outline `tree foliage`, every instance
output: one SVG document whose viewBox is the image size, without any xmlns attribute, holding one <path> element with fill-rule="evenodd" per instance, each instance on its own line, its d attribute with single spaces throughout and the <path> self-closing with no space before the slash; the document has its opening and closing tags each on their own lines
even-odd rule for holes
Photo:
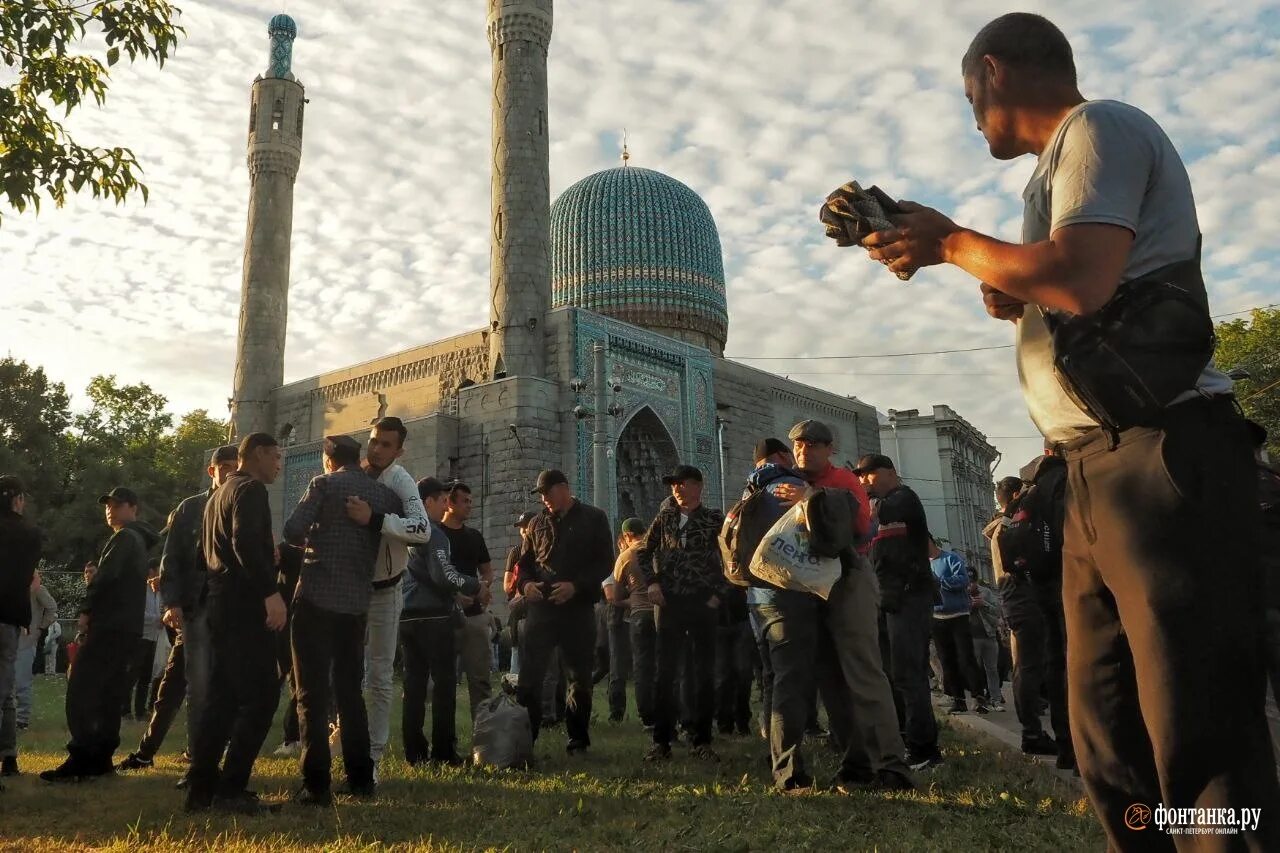
<svg viewBox="0 0 1280 853">
<path fill-rule="evenodd" d="M 1249 319 L 1239 319 L 1217 324 L 1218 343 L 1215 358 L 1216 365 L 1223 370 L 1242 369 L 1249 373 L 1249 378 L 1236 382 L 1236 394 L 1248 416 L 1265 427 L 1269 434 L 1268 449 L 1272 459 L 1280 459 L 1280 309 L 1255 309 Z"/>
<path fill-rule="evenodd" d="M 109 69 L 121 59 L 155 61 L 162 67 L 185 31 L 174 22 L 181 11 L 161 0 L 0 0 L 0 61 L 6 78 L 16 74 L 15 82 L 0 87 L 0 187 L 10 206 L 22 213 L 29 205 L 38 211 L 42 192 L 61 208 L 69 190 L 75 194 L 87 187 L 95 197 L 113 198 L 118 204 L 136 190 L 147 200 L 148 188 L 137 179 L 141 169 L 132 151 L 119 146 L 108 148 L 84 145 L 74 140 L 51 114 L 48 104 L 63 110 L 63 117 L 90 99 L 100 106 L 106 101 Z M 100 51 L 103 59 L 77 49 Z"/>
<path fill-rule="evenodd" d="M 175 424 L 166 398 L 145 384 L 122 384 L 113 376 L 96 376 L 86 388 L 87 409 L 73 414 L 65 387 L 49 381 L 43 371 L 8 357 L 0 362 L 0 471 L 19 475 L 30 490 L 29 516 L 45 535 L 45 559 L 50 568 L 77 570 L 96 555 L 107 534 L 98 497 L 118 485 L 128 486 L 140 495 L 140 519 L 159 529 L 176 502 L 202 488 L 208 450 L 225 441 L 226 425 L 211 418 L 205 410 L 190 411 Z"/>
</svg>

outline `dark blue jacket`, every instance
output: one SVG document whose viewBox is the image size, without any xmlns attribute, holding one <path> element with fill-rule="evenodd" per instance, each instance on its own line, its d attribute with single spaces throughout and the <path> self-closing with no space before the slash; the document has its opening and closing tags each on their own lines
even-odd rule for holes
<svg viewBox="0 0 1280 853">
<path fill-rule="evenodd" d="M 439 525 L 430 521 L 430 538 L 428 542 L 410 546 L 403 588 L 404 604 L 402 619 L 450 616 L 455 609 L 455 593 L 473 596 L 479 593 L 480 583 L 478 578 L 461 574 L 452 564 L 450 543 L 447 535 Z"/>
</svg>

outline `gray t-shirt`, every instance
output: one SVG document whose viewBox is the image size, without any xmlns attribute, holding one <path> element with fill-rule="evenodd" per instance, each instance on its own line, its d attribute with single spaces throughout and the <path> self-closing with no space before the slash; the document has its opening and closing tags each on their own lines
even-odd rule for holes
<svg viewBox="0 0 1280 853">
<path fill-rule="evenodd" d="M 1119 102 L 1106 100 L 1082 103 L 1064 118 L 1044 152 L 1024 193 L 1023 243 L 1047 241 L 1055 230 L 1073 223 L 1113 224 L 1126 228 L 1135 234 L 1123 278 L 1128 280 L 1194 256 L 1200 231 L 1189 176 L 1175 148 L 1158 124 L 1141 110 Z M 1021 382 L 1031 417 L 1047 440 L 1066 441 L 1098 425 L 1066 395 L 1054 375 L 1051 343 L 1042 308 L 1029 305 L 1017 327 L 1017 358 Z M 1230 393 L 1231 381 L 1210 364 L 1199 378 L 1197 389 L 1208 394 Z"/>
</svg>

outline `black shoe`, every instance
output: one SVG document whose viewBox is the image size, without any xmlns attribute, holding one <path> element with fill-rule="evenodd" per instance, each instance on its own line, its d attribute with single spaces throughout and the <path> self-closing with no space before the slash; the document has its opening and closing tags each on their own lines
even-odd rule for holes
<svg viewBox="0 0 1280 853">
<path fill-rule="evenodd" d="M 568 755 L 585 754 L 590 744 L 585 740 L 570 739 L 566 745 L 566 751 Z"/>
<path fill-rule="evenodd" d="M 955 715 L 957 714 L 968 713 L 968 708 L 967 703 L 963 700 L 954 700 L 950 709 L 948 710 L 948 714 Z"/>
<path fill-rule="evenodd" d="M 50 770 L 42 771 L 38 776 L 44 781 L 54 783 L 78 783 L 90 777 L 83 767 L 70 758 L 69 758 L 56 768 Z"/>
<path fill-rule="evenodd" d="M 643 757 L 645 762 L 657 762 L 666 760 L 671 758 L 671 747 L 667 744 L 653 743 Z"/>
<path fill-rule="evenodd" d="M 339 794 L 365 799 L 374 798 L 377 796 L 377 783 L 372 781 L 365 783 L 356 783 L 348 782 L 338 790 Z"/>
<path fill-rule="evenodd" d="M 1021 748 L 1023 753 L 1029 755 L 1057 756 L 1059 751 L 1057 745 L 1054 740 L 1042 732 L 1039 736 L 1032 738 L 1023 737 Z"/>
<path fill-rule="evenodd" d="M 943 764 L 943 759 L 940 753 L 935 749 L 927 753 L 908 753 L 906 757 L 906 762 L 911 770 L 918 772 L 925 772 Z"/>
<path fill-rule="evenodd" d="M 1059 744 L 1059 748 L 1057 758 L 1055 762 L 1055 767 L 1060 770 L 1076 770 L 1076 761 L 1073 746 L 1069 743 Z"/>
<path fill-rule="evenodd" d="M 991 709 L 987 700 L 983 698 L 978 698 L 975 703 L 975 713 L 982 715 L 986 715 L 990 713 Z"/>
<path fill-rule="evenodd" d="M 180 790 L 184 790 L 188 789 L 190 782 L 188 777 L 185 776 L 175 783 L 175 789 Z"/>
<path fill-rule="evenodd" d="M 465 760 L 455 752 L 448 753 L 436 752 L 430 760 L 433 763 L 451 766 L 462 766 L 466 764 Z"/>
<path fill-rule="evenodd" d="M 256 793 L 249 791 L 244 791 L 237 794 L 226 796 L 214 796 L 211 806 L 216 810 L 251 816 L 279 813 L 282 807 L 280 803 L 266 803 L 261 801 Z"/>
<path fill-rule="evenodd" d="M 142 758 L 135 752 L 128 755 L 125 759 L 121 761 L 117 767 L 118 770 L 125 771 L 148 769 L 154 767 L 154 760 Z"/>
<path fill-rule="evenodd" d="M 873 790 L 888 791 L 900 791 L 915 790 L 916 785 L 909 777 L 897 772 L 882 769 L 877 772 L 869 787 Z M 938 761 L 942 761 L 939 756 Z"/>
<path fill-rule="evenodd" d="M 194 792 L 188 787 L 186 797 L 184 803 L 184 811 L 189 813 L 206 811 L 210 809 L 212 805 L 212 796 L 207 794 L 201 795 Z"/>
<path fill-rule="evenodd" d="M 329 808 L 332 804 L 332 795 L 330 791 L 314 791 L 308 788 L 303 787 L 292 795 L 292 802 L 303 805 Z"/>
<path fill-rule="evenodd" d="M 16 756 L 8 756 L 0 760 L 0 776 L 7 777 L 12 777 L 20 775 L 20 772 Z"/>
</svg>

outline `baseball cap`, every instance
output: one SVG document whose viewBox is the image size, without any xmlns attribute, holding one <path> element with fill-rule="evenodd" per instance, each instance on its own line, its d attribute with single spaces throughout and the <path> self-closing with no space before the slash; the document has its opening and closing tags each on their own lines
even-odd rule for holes
<svg viewBox="0 0 1280 853">
<path fill-rule="evenodd" d="M 860 459 L 857 465 L 853 470 L 854 474 L 862 474 L 877 470 L 883 469 L 896 470 L 893 461 L 888 457 L 882 454 L 867 454 Z"/>
<path fill-rule="evenodd" d="M 834 435 L 832 431 L 825 423 L 815 420 L 804 420 L 793 427 L 788 434 L 788 438 L 793 441 L 800 440 L 828 444 L 834 444 Z"/>
<path fill-rule="evenodd" d="M 436 478 L 428 476 L 418 481 L 417 485 L 419 496 L 423 500 L 446 493 L 449 489 L 443 482 Z"/>
<path fill-rule="evenodd" d="M 517 528 L 521 528 L 524 527 L 536 517 L 537 513 L 533 511 L 525 511 L 520 514 L 513 526 Z"/>
<path fill-rule="evenodd" d="M 110 502 L 120 502 L 129 504 L 135 506 L 139 503 L 138 497 L 134 491 L 126 487 L 117 486 L 108 493 L 99 497 L 98 501 L 101 505 Z"/>
<path fill-rule="evenodd" d="M 569 482 L 566 475 L 561 471 L 554 469 L 546 469 L 539 473 L 536 484 L 530 494 L 544 494 L 553 487 L 560 484 L 566 484 Z"/>
<path fill-rule="evenodd" d="M 697 467 L 685 464 L 679 464 L 673 469 L 672 473 L 662 478 L 662 482 L 666 485 L 672 485 L 692 480 L 699 482 L 703 482 L 703 474 Z"/>
<path fill-rule="evenodd" d="M 753 461 L 758 462 L 780 452 L 791 453 L 791 448 L 779 439 L 771 437 L 760 440 L 755 446 L 753 456 Z"/>
<path fill-rule="evenodd" d="M 212 455 L 210 463 L 213 467 L 226 462 L 234 462 L 238 461 L 238 446 L 228 444 L 217 448 Z"/>
<path fill-rule="evenodd" d="M 640 518 L 632 517 L 623 521 L 621 527 L 622 534 L 629 534 L 637 536 L 641 536 L 645 534 L 646 530 L 646 526 Z"/>
<path fill-rule="evenodd" d="M 20 479 L 14 475 L 0 475 L 0 500 L 5 502 L 4 509 L 8 511 L 8 503 L 19 496 L 25 494 L 25 489 Z"/>
</svg>

